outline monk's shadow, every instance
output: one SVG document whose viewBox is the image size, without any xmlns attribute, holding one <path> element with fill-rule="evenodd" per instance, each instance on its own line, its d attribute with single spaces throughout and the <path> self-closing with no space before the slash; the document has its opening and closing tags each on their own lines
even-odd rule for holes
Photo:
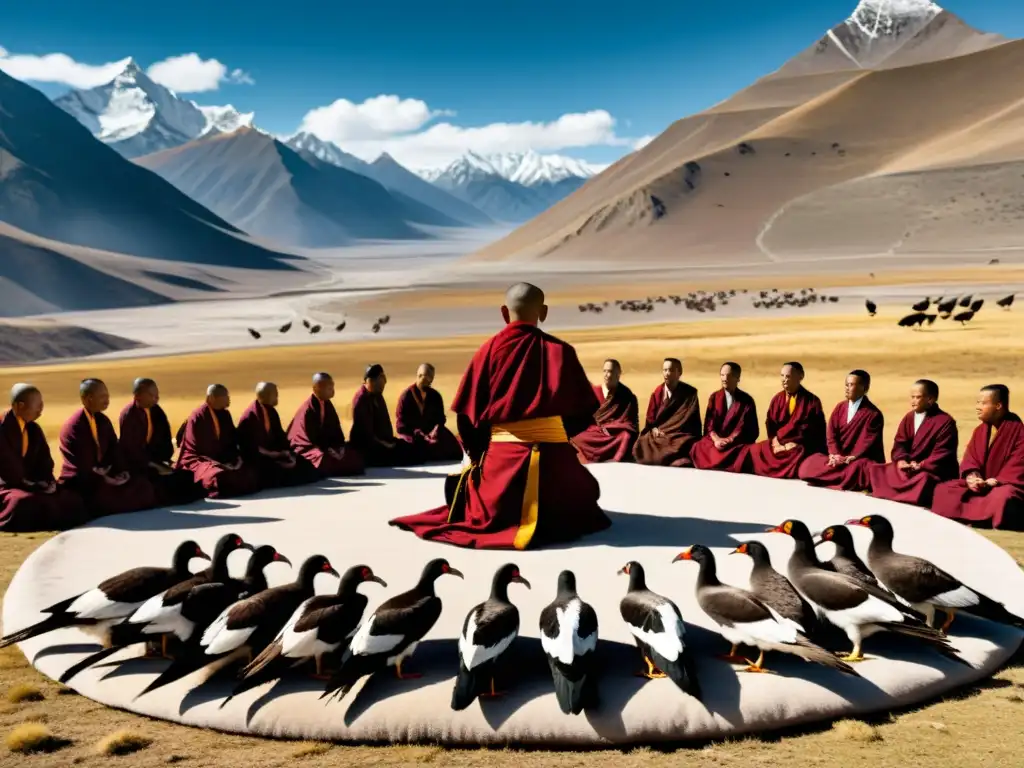
<svg viewBox="0 0 1024 768">
<path fill-rule="evenodd" d="M 90 523 L 91 527 L 107 528 L 117 530 L 143 532 L 197 529 L 233 525 L 247 525 L 282 521 L 280 517 L 236 514 L 215 515 L 183 510 L 161 510 L 143 512 L 100 518 Z M 215 508 L 232 509 L 237 505 L 223 505 Z"/>
<path fill-rule="evenodd" d="M 613 524 L 607 529 L 569 542 L 546 545 L 544 550 L 562 550 L 601 546 L 621 548 L 655 547 L 675 546 L 679 547 L 700 544 L 710 547 L 735 547 L 749 534 L 764 533 L 765 525 L 744 522 L 712 520 L 687 517 L 671 517 L 646 514 L 631 514 L 605 510 L 606 514 Z"/>
<path fill-rule="evenodd" d="M 458 468 L 451 465 L 420 465 L 426 467 L 431 467 L 431 470 L 417 470 L 401 467 L 371 468 L 367 470 L 368 479 L 390 480 L 444 478 L 453 472 L 457 472 Z"/>
<path fill-rule="evenodd" d="M 257 498 L 271 500 L 300 500 L 307 497 L 334 496 L 352 492 L 356 489 L 337 484 L 314 484 L 273 489 L 261 492 Z"/>
</svg>

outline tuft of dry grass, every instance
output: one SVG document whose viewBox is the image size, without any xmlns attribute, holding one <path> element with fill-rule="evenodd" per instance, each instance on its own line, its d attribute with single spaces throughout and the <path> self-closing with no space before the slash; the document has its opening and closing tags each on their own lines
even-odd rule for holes
<svg viewBox="0 0 1024 768">
<path fill-rule="evenodd" d="M 313 741 L 315 742 L 303 742 L 298 744 L 291 753 L 293 758 L 302 758 L 321 755 L 325 754 L 332 749 L 334 745 L 328 742 Z"/>
<path fill-rule="evenodd" d="M 41 689 L 37 686 L 26 683 L 22 683 L 11 686 L 8 690 L 6 697 L 8 702 L 15 704 L 44 701 L 45 697 Z"/>
<path fill-rule="evenodd" d="M 832 729 L 835 734 L 840 738 L 849 741 L 854 741 L 866 743 L 876 742 L 882 740 L 882 736 L 878 728 L 858 720 L 845 719 L 834 723 Z"/>
<path fill-rule="evenodd" d="M 129 730 L 119 730 L 100 739 L 96 745 L 96 752 L 101 755 L 110 756 L 117 756 L 131 754 L 147 748 L 153 743 L 152 739 Z"/>
<path fill-rule="evenodd" d="M 31 722 L 22 724 L 14 728 L 8 735 L 6 739 L 6 745 L 9 751 L 22 754 L 28 754 L 42 752 L 53 752 L 69 744 L 69 741 L 56 737 L 47 726 L 40 723 Z"/>
</svg>

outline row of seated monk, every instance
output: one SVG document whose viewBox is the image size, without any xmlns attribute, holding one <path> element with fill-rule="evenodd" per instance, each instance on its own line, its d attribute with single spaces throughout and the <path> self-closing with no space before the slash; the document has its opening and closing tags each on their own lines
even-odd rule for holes
<svg viewBox="0 0 1024 768">
<path fill-rule="evenodd" d="M 228 409 L 231 401 L 228 389 L 219 383 L 208 387 L 206 400 L 177 431 L 178 455 L 175 462 L 171 426 L 159 403 L 158 383 L 145 378 L 134 381 L 132 400 L 120 411 L 119 436 L 106 412 L 111 401 L 107 386 L 96 378 L 80 383 L 82 406 L 62 427 L 60 435 L 61 471 L 55 479 L 53 458 L 44 434 L 37 422 L 43 410 L 42 392 L 30 384 L 17 384 L 11 392 L 11 407 L 0 422 L 0 531 L 65 530 L 100 516 L 193 502 L 201 498 L 239 497 L 265 489 L 302 485 L 322 478 L 363 474 L 365 466 L 405 466 L 434 461 L 459 461 L 463 455 L 460 443 L 448 428 L 440 393 L 433 389 L 434 368 L 426 363 L 417 371 L 417 380 L 400 395 L 395 429 L 382 394 L 388 379 L 381 365 L 370 365 L 352 401 L 353 425 L 347 441 L 334 403 L 335 386 L 330 374 L 318 373 L 313 378 L 313 390 L 285 428 L 278 412 L 278 387 L 266 381 L 257 386 L 256 398 L 243 412 L 236 425 Z"/>
<path fill-rule="evenodd" d="M 826 420 L 820 399 L 802 385 L 805 373 L 800 362 L 785 363 L 781 370 L 781 391 L 770 401 L 765 421 L 766 437 L 762 441 L 756 405 L 750 395 L 740 389 L 741 365 L 729 361 L 720 368 L 721 387 L 708 398 L 702 422 L 697 390 L 681 380 L 682 366 L 680 360 L 668 357 L 663 363 L 663 381 L 650 396 L 643 430 L 638 427 L 638 399 L 620 379 L 622 366 L 613 358 L 604 362 L 602 386 L 594 388 L 601 403 L 593 425 L 570 439 L 584 462 L 632 461 L 650 465 L 685 467 L 802 480 L 820 487 L 870 493 L 876 497 L 929 508 L 938 514 L 973 524 L 1024 528 L 1024 425 L 1009 409 L 1009 389 L 1003 384 L 988 385 L 980 391 L 975 408 L 980 422 L 968 444 L 962 461 L 958 461 L 958 432 L 955 420 L 938 406 L 939 385 L 922 378 L 910 387 L 910 409 L 898 425 L 888 463 L 883 444 L 884 415 L 868 397 L 872 378 L 867 371 L 853 370 L 845 379 L 845 395 Z"/>
</svg>

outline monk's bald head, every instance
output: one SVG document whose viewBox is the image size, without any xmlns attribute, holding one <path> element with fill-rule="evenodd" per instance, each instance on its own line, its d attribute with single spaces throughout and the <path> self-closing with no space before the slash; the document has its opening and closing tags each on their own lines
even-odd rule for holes
<svg viewBox="0 0 1024 768">
<path fill-rule="evenodd" d="M 313 392 L 317 398 L 323 401 L 331 400 L 334 396 L 335 392 L 335 388 L 334 381 L 330 374 L 323 372 L 318 372 L 313 377 Z"/>
<path fill-rule="evenodd" d="M 87 378 L 80 383 L 80 396 L 84 407 L 91 413 L 96 413 L 105 411 L 109 406 L 110 398 L 108 388 L 102 380 L 91 378 Z"/>
<path fill-rule="evenodd" d="M 230 406 L 230 396 L 228 388 L 224 384 L 210 384 L 207 390 L 206 403 L 214 410 L 224 410 Z"/>
<path fill-rule="evenodd" d="M 43 399 L 40 390 L 33 385 L 26 383 L 19 383 L 13 386 L 10 395 L 11 408 L 15 415 L 24 422 L 28 423 L 36 421 L 43 412 Z"/>
<path fill-rule="evenodd" d="M 501 310 L 506 323 L 513 322 L 523 322 L 535 325 L 546 320 L 548 310 L 543 291 L 538 287 L 530 283 L 522 282 L 513 285 L 506 291 L 505 300 Z"/>
<path fill-rule="evenodd" d="M 417 368 L 416 380 L 416 384 L 420 391 L 424 392 L 431 387 L 435 376 L 435 369 L 433 365 L 429 363 L 423 363 Z"/>
<path fill-rule="evenodd" d="M 151 408 L 159 402 L 159 390 L 156 382 L 150 378 L 137 378 L 133 383 L 133 397 L 137 406 L 143 408 Z"/>
<path fill-rule="evenodd" d="M 377 363 L 368 365 L 364 372 L 363 382 L 366 389 L 372 393 L 379 394 L 383 392 L 387 382 L 386 372 L 381 364 Z"/>
<path fill-rule="evenodd" d="M 279 392 L 276 384 L 272 382 L 259 382 L 256 387 L 255 392 L 258 401 L 263 405 L 267 407 L 276 408 L 279 401 Z"/>
</svg>

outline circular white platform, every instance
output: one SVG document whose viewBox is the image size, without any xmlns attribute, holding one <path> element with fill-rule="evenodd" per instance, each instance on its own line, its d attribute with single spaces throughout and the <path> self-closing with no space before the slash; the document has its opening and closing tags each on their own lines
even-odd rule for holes
<svg viewBox="0 0 1024 768">
<path fill-rule="evenodd" d="M 725 647 L 694 600 L 695 564 L 669 562 L 684 546 L 701 543 L 716 551 L 722 580 L 746 587 L 750 559 L 724 556 L 744 539 L 765 541 L 782 571 L 793 546 L 790 538 L 762 532 L 789 517 L 802 519 L 814 530 L 873 512 L 887 515 L 895 524 L 897 549 L 926 556 L 1017 613 L 1024 614 L 1024 574 L 1008 555 L 976 533 L 919 509 L 852 494 L 809 488 L 801 483 L 689 470 L 600 464 L 590 468 L 601 482 L 602 504 L 614 521 L 611 529 L 568 546 L 533 552 L 471 551 L 424 541 L 387 525 L 389 518 L 443 504 L 443 476 L 454 466 L 372 471 L 367 477 L 237 501 L 212 502 L 103 520 L 48 541 L 18 571 L 3 602 L 4 632 L 38 621 L 38 610 L 134 565 L 167 563 L 176 544 L 190 536 L 209 549 L 223 532 L 236 531 L 255 544 L 271 543 L 298 565 L 308 554 L 325 553 L 339 570 L 357 563 L 368 563 L 390 586 L 364 585 L 371 609 L 385 597 L 411 587 L 425 561 L 443 555 L 468 578 L 442 578 L 436 587 L 444 603 L 443 615 L 406 668 L 425 673 L 422 679 L 402 682 L 385 673 L 363 681 L 342 702 L 321 702 L 322 683 L 301 677 L 250 691 L 220 708 L 231 682 L 194 676 L 133 701 L 167 662 L 126 658 L 139 650 L 121 651 L 122 663 L 88 670 L 73 679 L 75 689 L 96 701 L 155 717 L 223 730 L 308 739 L 457 743 L 598 744 L 687 740 L 756 731 L 909 705 L 989 675 L 1014 654 L 1024 636 L 1019 630 L 965 617 L 953 624 L 952 641 L 975 669 L 959 665 L 901 639 L 871 638 L 866 651 L 882 657 L 857 666 L 864 679 L 854 679 L 787 657 L 770 656 L 775 675 L 748 675 L 713 657 Z M 486 597 L 495 568 L 516 561 L 534 589 L 512 586 L 511 597 L 521 611 L 521 637 L 514 649 L 523 672 L 507 696 L 455 713 L 448 707 L 457 663 L 456 638 L 467 610 Z M 576 571 L 580 595 L 594 606 L 599 617 L 603 671 L 600 709 L 573 718 L 559 712 L 537 639 L 539 611 L 554 597 L 556 576 L 563 567 Z M 641 662 L 617 611 L 627 580 L 616 571 L 629 559 L 644 564 L 650 588 L 676 600 L 685 617 L 705 696 L 703 706 L 666 680 L 646 681 L 633 676 Z M 54 678 L 97 647 L 78 630 L 63 630 L 22 645 L 37 669 Z M 269 569 L 271 583 L 287 582 L 295 573 L 282 564 Z M 231 571 L 244 570 L 246 553 L 235 553 Z M 322 576 L 318 591 L 334 591 L 336 580 Z M 854 530 L 858 548 L 866 549 L 869 532 Z"/>
</svg>

